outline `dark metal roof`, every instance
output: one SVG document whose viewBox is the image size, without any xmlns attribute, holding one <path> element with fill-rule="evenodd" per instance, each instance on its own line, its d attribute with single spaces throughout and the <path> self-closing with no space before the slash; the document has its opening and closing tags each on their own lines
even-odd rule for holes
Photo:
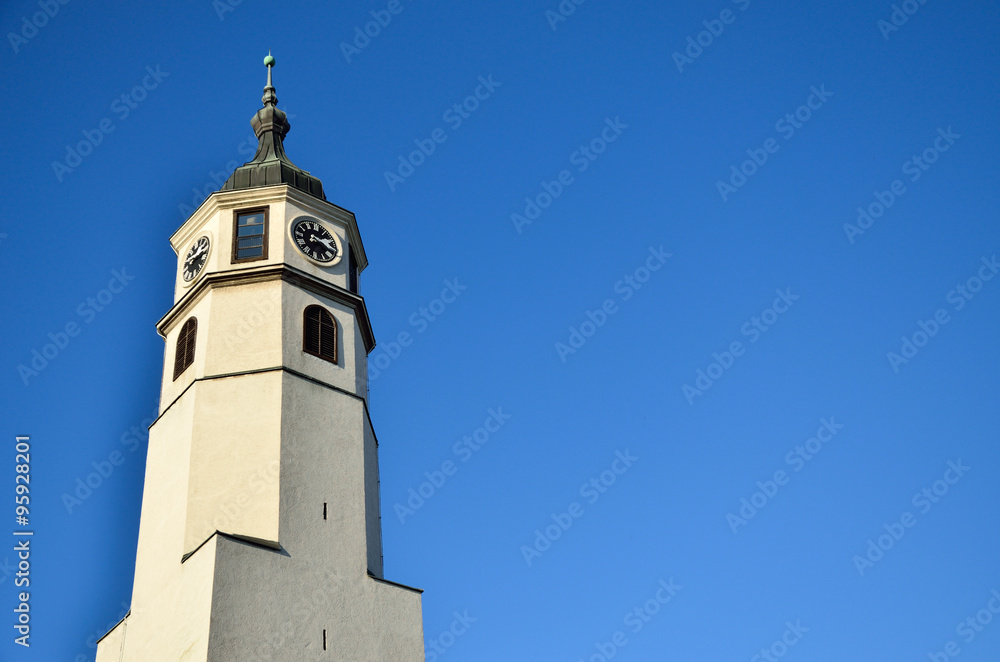
<svg viewBox="0 0 1000 662">
<path fill-rule="evenodd" d="M 236 190 L 280 184 L 287 184 L 306 192 L 322 200 L 326 200 L 323 190 L 322 182 L 308 172 L 297 167 L 286 156 L 283 146 L 283 139 L 290 129 L 286 113 L 276 107 L 277 99 L 271 79 L 271 71 L 275 60 L 269 55 L 265 62 L 269 71 L 262 101 L 264 105 L 250 120 L 259 144 L 254 158 L 236 169 L 220 190 Z"/>
</svg>

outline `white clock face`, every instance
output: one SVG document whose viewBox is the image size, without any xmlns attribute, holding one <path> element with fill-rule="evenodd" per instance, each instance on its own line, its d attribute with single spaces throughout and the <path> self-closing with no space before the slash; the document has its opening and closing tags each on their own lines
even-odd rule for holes
<svg viewBox="0 0 1000 662">
<path fill-rule="evenodd" d="M 319 263 L 328 264 L 334 262 L 340 254 L 340 248 L 334 235 L 317 221 L 309 219 L 303 219 L 298 221 L 293 225 L 291 235 L 296 246 L 305 256 Z"/>
<path fill-rule="evenodd" d="M 192 282 L 203 270 L 207 262 L 211 245 L 210 238 L 206 235 L 197 239 L 188 252 L 185 258 L 183 266 L 182 277 L 186 283 Z"/>
</svg>

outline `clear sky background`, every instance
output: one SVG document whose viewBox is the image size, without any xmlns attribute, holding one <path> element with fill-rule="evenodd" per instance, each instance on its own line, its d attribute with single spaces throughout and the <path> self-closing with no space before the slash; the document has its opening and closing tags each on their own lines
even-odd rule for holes
<svg viewBox="0 0 1000 662">
<path fill-rule="evenodd" d="M 252 153 L 250 118 L 259 106 L 268 48 L 276 55 L 275 86 L 293 127 L 284 144 L 292 161 L 322 178 L 329 200 L 356 213 L 371 265 L 360 280 L 378 342 L 370 390 L 372 418 L 379 438 L 386 578 L 423 588 L 424 638 L 443 660 L 597 660 L 613 641 L 615 660 L 751 660 L 765 647 L 789 660 L 923 661 L 952 642 L 962 662 L 994 661 L 1000 653 L 1000 553 L 998 422 L 1000 305 L 998 197 L 1000 9 L 994 0 L 911 1 L 894 16 L 893 3 L 565 1 L 558 21 L 559 0 L 515 2 L 401 1 L 402 10 L 352 53 L 343 50 L 388 3 L 149 2 L 64 4 L 36 30 L 38 1 L 2 3 L 3 175 L 0 262 L 5 284 L 0 362 L 3 416 L 0 527 L 0 659 L 74 662 L 94 659 L 93 643 L 130 603 L 146 449 L 142 430 L 156 410 L 164 347 L 153 325 L 171 306 L 175 257 L 166 240 L 208 193 Z M 33 628 L 30 651 L 13 644 L 13 532 L 14 438 L 32 436 Z M 482 426 L 492 410 L 510 416 L 478 451 L 457 453 L 453 446 Z M 458 469 L 410 514 L 397 510 L 448 460 Z M 125 460 L 78 504 L 65 500 L 116 450 Z M 30 362 L 71 323 L 80 330 L 44 364 Z M 104 304 L 91 305 L 117 272 L 131 281 Z M 453 278 L 467 289 L 442 311 L 434 301 Z M 423 160 L 410 154 L 438 128 L 445 139 Z M 476 620 L 463 635 L 443 637 L 458 612 Z M 66 153 L 88 137 L 98 144 L 78 161 Z M 570 509 L 578 515 L 564 532 L 549 527 Z M 836 433 L 810 442 L 825 420 Z M 412 344 L 388 354 L 401 331 Z M 441 313 L 420 322 L 422 306 Z"/>
</svg>

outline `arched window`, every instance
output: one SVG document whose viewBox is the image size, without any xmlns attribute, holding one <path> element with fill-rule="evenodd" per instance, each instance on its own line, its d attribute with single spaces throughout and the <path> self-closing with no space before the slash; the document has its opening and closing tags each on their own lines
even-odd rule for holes
<svg viewBox="0 0 1000 662">
<path fill-rule="evenodd" d="M 337 328 L 336 323 L 332 315 L 322 307 L 314 305 L 306 308 L 304 314 L 303 351 L 337 364 Z"/>
<path fill-rule="evenodd" d="M 175 380 L 193 363 L 195 351 L 197 328 L 197 320 L 192 317 L 185 322 L 179 334 L 176 342 L 174 372 L 173 379 Z"/>
</svg>

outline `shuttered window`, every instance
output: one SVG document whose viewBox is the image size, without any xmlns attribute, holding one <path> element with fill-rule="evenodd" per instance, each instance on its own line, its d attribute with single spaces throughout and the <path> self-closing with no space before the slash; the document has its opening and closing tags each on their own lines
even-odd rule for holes
<svg viewBox="0 0 1000 662">
<path fill-rule="evenodd" d="M 303 351 L 337 364 L 337 329 L 335 320 L 329 312 L 320 306 L 308 306 L 304 313 Z"/>
<path fill-rule="evenodd" d="M 197 328 L 197 320 L 192 317 L 185 322 L 179 334 L 176 342 L 174 372 L 173 379 L 175 380 L 193 363 L 195 351 Z"/>
</svg>

